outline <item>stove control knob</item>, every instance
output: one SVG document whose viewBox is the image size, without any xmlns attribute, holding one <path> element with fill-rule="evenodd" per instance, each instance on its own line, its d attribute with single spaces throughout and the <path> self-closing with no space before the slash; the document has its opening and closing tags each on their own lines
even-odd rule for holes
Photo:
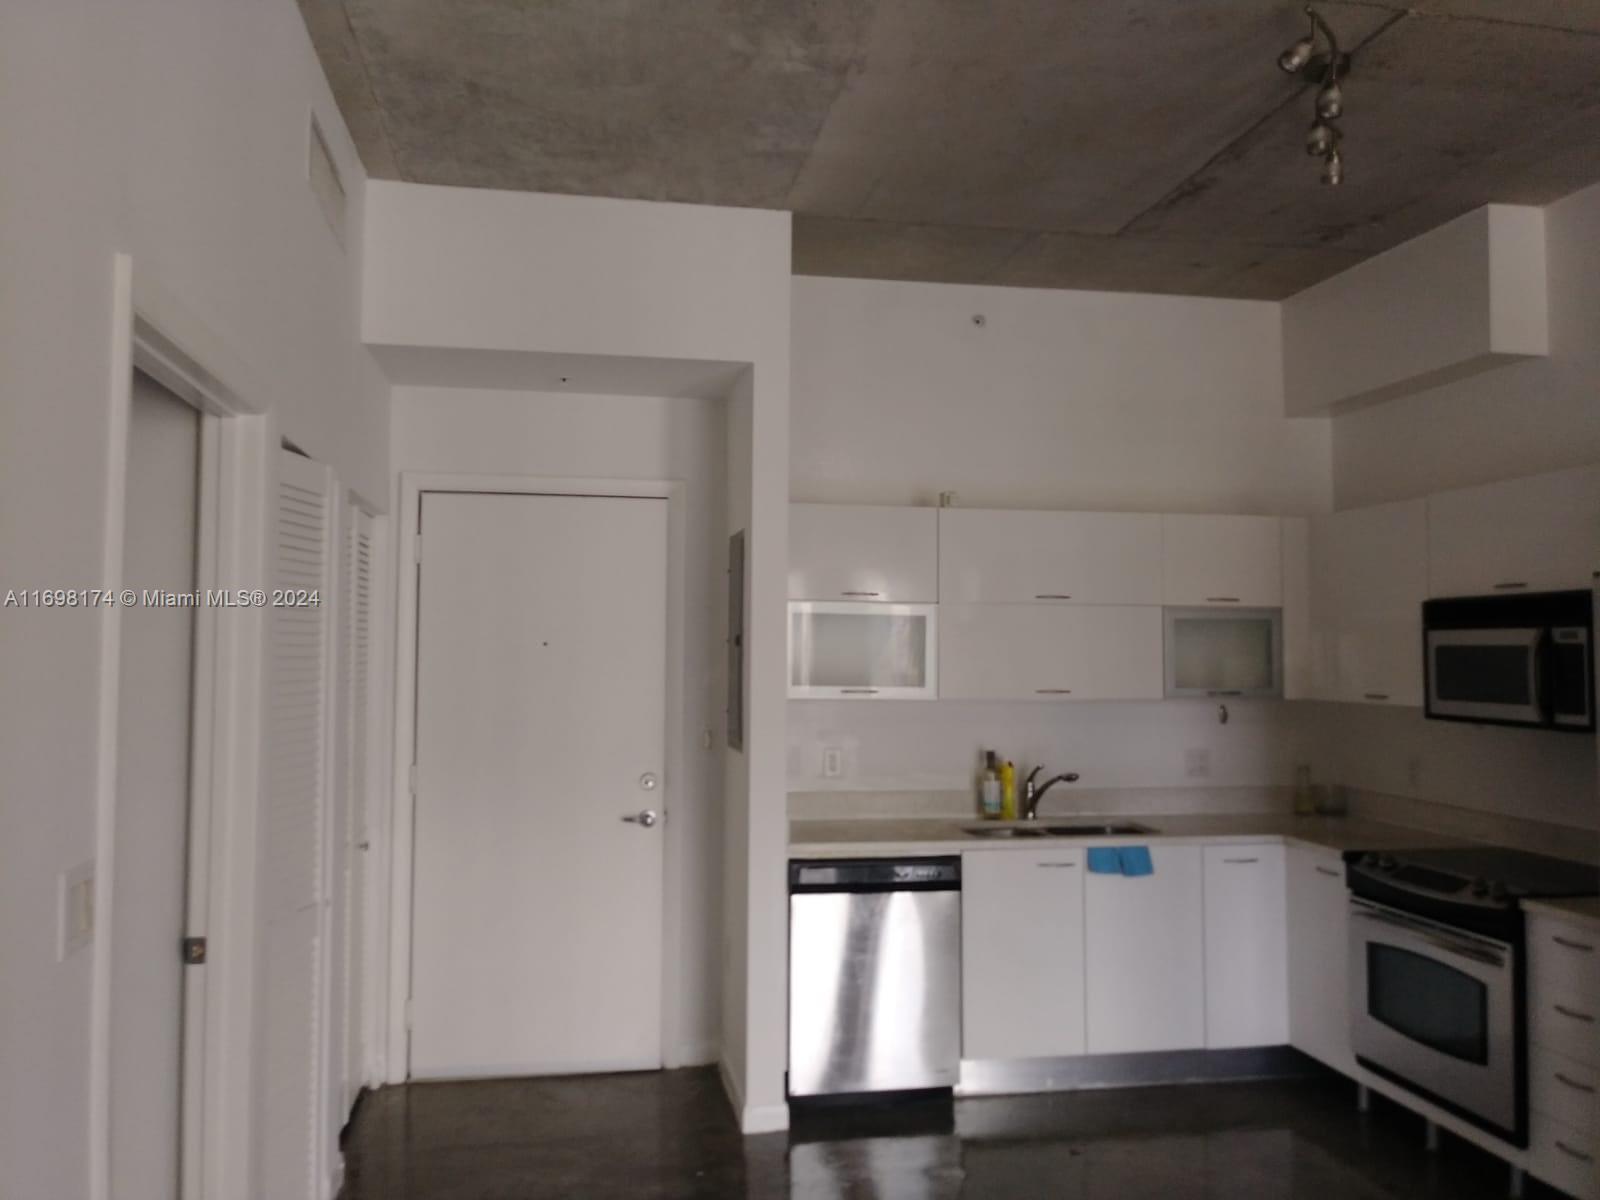
<svg viewBox="0 0 1600 1200">
<path fill-rule="evenodd" d="M 1505 884 L 1500 881 L 1496 880 L 1490 882 L 1488 888 L 1490 898 L 1498 902 L 1505 902 L 1508 898 L 1508 892 Z"/>
<path fill-rule="evenodd" d="M 1491 890 L 1491 886 L 1489 882 L 1481 878 L 1476 878 L 1471 881 L 1470 887 L 1471 895 L 1477 898 L 1482 898 L 1488 896 Z"/>
<path fill-rule="evenodd" d="M 1386 872 L 1395 870 L 1398 865 L 1396 861 L 1392 856 L 1387 855 L 1383 855 L 1379 857 L 1377 864 L 1380 869 Z"/>
<path fill-rule="evenodd" d="M 1375 853 L 1369 852 L 1362 855 L 1360 861 L 1361 865 L 1368 867 L 1376 867 L 1379 863 L 1379 856 Z"/>
</svg>

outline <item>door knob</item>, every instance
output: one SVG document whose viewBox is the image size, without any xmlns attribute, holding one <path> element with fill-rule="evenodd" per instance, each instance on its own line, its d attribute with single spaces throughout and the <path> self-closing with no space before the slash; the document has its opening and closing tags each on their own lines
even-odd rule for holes
<svg viewBox="0 0 1600 1200">
<path fill-rule="evenodd" d="M 653 773 L 647 772 L 640 777 L 639 784 L 642 790 L 649 791 L 655 790 L 658 784 L 657 776 Z"/>
<path fill-rule="evenodd" d="M 647 809 L 635 814 L 624 815 L 621 820 L 627 823 L 634 823 L 646 827 L 652 827 L 657 823 L 658 815 L 654 810 Z"/>
</svg>

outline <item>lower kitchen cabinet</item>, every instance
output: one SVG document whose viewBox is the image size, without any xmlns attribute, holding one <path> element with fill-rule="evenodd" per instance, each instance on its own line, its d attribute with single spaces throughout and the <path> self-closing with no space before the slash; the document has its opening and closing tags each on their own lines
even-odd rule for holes
<svg viewBox="0 0 1600 1200">
<path fill-rule="evenodd" d="M 1206 846 L 1204 853 L 1206 1048 L 1216 1049 L 1287 1044 L 1289 1039 L 1284 847 L 1280 844 L 1251 844 L 1235 846 Z"/>
<path fill-rule="evenodd" d="M 1199 846 L 1151 846 L 1154 873 L 1145 877 L 1090 873 L 1085 876 L 1085 955 L 1087 987 L 1087 1047 L 1092 1054 L 1195 1049 L 1205 1044 L 1203 888 L 1202 850 Z"/>
<path fill-rule="evenodd" d="M 963 1059 L 1011 1059 L 1082 1055 L 1085 1050 L 1084 937 L 1084 850 L 1063 847 L 1035 852 L 1000 850 L 968 852 L 962 855 Z"/>
<path fill-rule="evenodd" d="M 1350 1073 L 1357 1069 L 1350 1043 L 1350 1021 L 1348 955 L 1348 900 L 1342 856 L 1336 851 L 1290 844 L 1286 851 L 1286 880 L 1288 923 L 1288 986 L 1290 1043 L 1297 1049 L 1339 1071 Z"/>
</svg>

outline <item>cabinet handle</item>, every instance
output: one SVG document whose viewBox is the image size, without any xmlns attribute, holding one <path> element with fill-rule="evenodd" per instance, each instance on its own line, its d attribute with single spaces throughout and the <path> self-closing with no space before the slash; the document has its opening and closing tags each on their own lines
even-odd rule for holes
<svg viewBox="0 0 1600 1200">
<path fill-rule="evenodd" d="M 1551 935 L 1551 940 L 1555 943 L 1566 948 L 1583 953 L 1592 953 L 1596 948 L 1592 945 L 1570 940 L 1557 935 Z"/>
<path fill-rule="evenodd" d="M 1036 694 L 1043 695 L 1066 695 L 1071 694 L 1071 689 L 1061 688 L 1042 688 L 1036 690 Z"/>
<path fill-rule="evenodd" d="M 1220 596 L 1222 597 L 1207 597 L 1207 603 L 1240 603 L 1239 597 Z"/>
<path fill-rule="evenodd" d="M 1226 864 L 1254 864 L 1260 862 L 1259 858 L 1253 857 L 1247 858 L 1226 858 L 1222 861 Z"/>
<path fill-rule="evenodd" d="M 840 594 L 849 597 L 853 597 L 876 598 L 882 594 L 876 591 L 845 591 Z"/>
<path fill-rule="evenodd" d="M 1529 585 L 1524 581 L 1507 581 L 1497 583 L 1493 585 L 1493 590 L 1503 591 L 1506 590 L 1516 590 L 1525 588 Z"/>
<path fill-rule="evenodd" d="M 1338 878 L 1342 875 L 1338 870 L 1319 865 L 1314 868 L 1318 873 L 1334 878 Z"/>
<path fill-rule="evenodd" d="M 1036 594 L 1035 599 L 1040 600 L 1069 600 L 1073 598 L 1070 594 L 1058 593 L 1046 593 L 1042 594 Z"/>
<path fill-rule="evenodd" d="M 1593 1015 L 1570 1009 L 1560 1004 L 1555 1004 L 1551 1006 L 1555 1012 L 1568 1018 L 1589 1024 L 1594 1023 L 1595 1019 Z"/>
<path fill-rule="evenodd" d="M 1054 868 L 1063 869 L 1070 869 L 1076 867 L 1077 864 L 1073 862 L 1040 862 L 1035 864 L 1037 868 L 1046 869 Z"/>
<path fill-rule="evenodd" d="M 1212 690 L 1208 691 L 1207 695 L 1214 698 L 1225 697 L 1238 697 L 1243 695 L 1243 691 L 1234 689 L 1236 690 Z"/>
<path fill-rule="evenodd" d="M 874 695 L 878 694 L 879 689 L 873 688 L 840 688 L 841 694 L 852 695 Z"/>
<path fill-rule="evenodd" d="M 1570 1088 L 1586 1094 L 1594 1094 L 1597 1089 L 1593 1086 L 1583 1084 L 1570 1078 L 1561 1072 L 1554 1072 L 1554 1078 L 1561 1083 Z"/>
<path fill-rule="evenodd" d="M 1556 1148 L 1573 1158 L 1586 1163 L 1592 1163 L 1594 1160 L 1593 1156 L 1578 1150 L 1557 1139 L 1554 1143 Z"/>
<path fill-rule="evenodd" d="M 1371 701 L 1386 701 L 1390 699 L 1389 693 L 1372 692 L 1364 693 L 1364 699 Z"/>
</svg>

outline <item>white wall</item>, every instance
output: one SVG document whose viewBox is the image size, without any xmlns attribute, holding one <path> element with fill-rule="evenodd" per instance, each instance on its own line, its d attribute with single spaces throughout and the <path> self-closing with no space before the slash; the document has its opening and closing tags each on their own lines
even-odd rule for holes
<svg viewBox="0 0 1600 1200">
<path fill-rule="evenodd" d="M 675 692 L 667 705 L 676 736 L 668 776 L 671 796 L 665 902 L 668 906 L 666 1052 L 669 1067 L 715 1061 L 719 1044 L 722 822 L 723 636 L 726 604 L 724 520 L 726 459 L 724 401 L 714 400 L 404 387 L 395 389 L 390 457 L 395 471 L 490 473 L 528 476 L 682 481 L 684 552 L 673 573 L 682 572 L 684 639 L 675 663 Z M 713 735 L 711 750 L 701 744 L 706 733 Z"/>
<path fill-rule="evenodd" d="M 955 490 L 963 506 L 1066 508 L 1302 514 L 1327 510 L 1331 499 L 1329 422 L 1283 416 L 1279 310 L 1274 304 L 1159 296 L 799 278 L 794 281 L 791 490 L 794 500 L 901 504 L 934 502 L 941 490 Z M 1229 726 L 1217 724 L 1212 706 L 1186 702 L 1143 704 L 873 704 L 808 701 L 789 704 L 789 783 L 793 790 L 840 786 L 877 790 L 967 787 L 979 745 L 993 745 L 1021 763 L 1041 761 L 1082 772 L 1085 786 L 1136 788 L 1286 784 L 1292 779 L 1293 749 L 1280 734 L 1290 721 L 1281 705 L 1238 705 Z M 825 743 L 857 748 L 844 779 L 821 781 L 820 750 Z M 1204 749 L 1212 763 L 1208 777 L 1190 777 L 1183 766 L 1186 749 Z"/>
<path fill-rule="evenodd" d="M 1545 208 L 1550 344 L 1550 357 L 1511 364 L 1476 377 L 1337 417 L 1333 424 L 1333 480 L 1337 507 L 1342 509 L 1600 461 L 1600 277 L 1600 188 L 1598 184 Z"/>
<path fill-rule="evenodd" d="M 724 1069 L 746 1128 L 779 1126 L 788 1119 L 783 1103 L 786 808 L 783 735 L 790 361 L 790 219 L 787 213 L 383 183 L 368 186 L 364 337 L 370 345 L 746 364 L 728 396 L 727 532 L 748 529 L 747 721 L 745 751 L 724 753 L 724 981 L 721 1010 Z"/>
<path fill-rule="evenodd" d="M 113 252 L 132 254 L 135 290 L 158 289 L 204 345 L 192 347 L 254 405 L 275 412 L 280 429 L 375 501 L 385 494 L 386 393 L 358 347 L 355 248 L 359 246 L 362 176 L 295 6 L 251 0 L 190 0 L 108 5 L 79 0 L 13 0 L 0 15 L 0 281 L 0 557 L 6 587 L 91 586 L 100 582 L 110 511 L 106 489 L 113 333 L 110 325 Z M 55 962 L 57 873 L 108 851 L 96 842 L 102 616 L 80 611 L 0 612 L 0 831 L 0 1063 L 0 1193 L 22 1197 L 91 1196 L 91 1093 L 91 953 Z M 352 192 L 351 253 L 336 246 L 306 182 L 307 121 L 318 112 Z"/>
<path fill-rule="evenodd" d="M 794 279 L 791 493 L 793 500 L 901 504 L 934 502 L 940 491 L 955 490 L 962 506 L 1069 508 L 1305 514 L 1330 506 L 1327 421 L 1284 418 L 1279 306 L 1268 303 L 1141 295 L 810 278 Z"/>
</svg>

